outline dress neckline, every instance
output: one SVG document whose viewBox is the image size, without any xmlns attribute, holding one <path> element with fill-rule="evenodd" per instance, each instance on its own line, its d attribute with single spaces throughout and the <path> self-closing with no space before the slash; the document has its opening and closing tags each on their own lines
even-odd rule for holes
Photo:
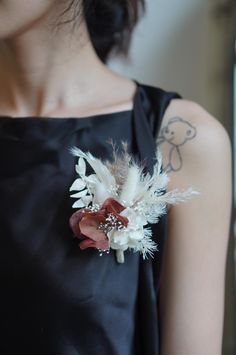
<svg viewBox="0 0 236 355">
<path fill-rule="evenodd" d="M 139 94 L 140 87 L 139 82 L 134 79 L 131 80 L 136 84 L 136 89 L 133 98 L 132 102 L 133 102 L 132 108 L 128 110 L 117 111 L 97 114 L 86 116 L 79 117 L 75 116 L 64 117 L 52 116 L 18 116 L 4 115 L 0 115 L 0 120 L 5 119 L 15 121 L 22 121 L 31 120 L 41 122 L 58 122 L 73 121 L 86 123 L 85 122 L 93 123 L 98 120 L 99 121 L 102 119 L 115 118 L 121 116 L 119 117 L 124 117 L 128 114 L 134 114 Z"/>
</svg>

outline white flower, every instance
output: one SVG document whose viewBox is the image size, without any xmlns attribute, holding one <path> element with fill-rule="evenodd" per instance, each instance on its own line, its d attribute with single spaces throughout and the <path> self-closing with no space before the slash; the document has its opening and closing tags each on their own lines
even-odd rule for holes
<svg viewBox="0 0 236 355">
<path fill-rule="evenodd" d="M 143 170 L 127 152 L 127 144 L 123 142 L 123 152 L 121 156 L 117 154 L 113 144 L 113 162 L 107 161 L 104 162 L 96 158 L 89 152 L 85 153 L 81 150 L 77 148 L 71 149 L 72 154 L 78 157 L 78 163 L 75 168 L 78 176 L 70 188 L 70 191 L 80 191 L 71 195 L 72 198 L 76 198 L 78 200 L 73 204 L 73 208 L 81 208 L 85 207 L 90 208 L 95 211 L 99 209 L 108 198 L 116 200 L 123 209 L 117 214 L 127 218 L 128 222 L 127 226 L 116 222 L 117 210 L 112 217 L 112 210 L 105 224 L 100 226 L 106 233 L 109 242 L 110 248 L 116 250 L 118 262 L 124 262 L 124 251 L 130 249 L 136 252 L 140 252 L 144 258 L 152 256 L 157 247 L 152 238 L 152 231 L 147 225 L 150 223 L 157 223 L 162 215 L 166 213 L 168 204 L 174 204 L 185 201 L 199 193 L 191 187 L 183 192 L 177 189 L 165 193 L 170 178 L 165 172 L 161 172 L 162 158 L 160 150 L 157 147 L 156 156 L 156 162 L 153 168 L 153 174 L 144 174 Z M 94 173 L 86 177 L 86 162 L 92 167 Z"/>
</svg>

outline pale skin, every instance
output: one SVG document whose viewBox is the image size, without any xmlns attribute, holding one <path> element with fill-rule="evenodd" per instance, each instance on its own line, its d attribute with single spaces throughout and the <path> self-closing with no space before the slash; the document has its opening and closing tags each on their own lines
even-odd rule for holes
<svg viewBox="0 0 236 355">
<path fill-rule="evenodd" d="M 163 119 L 162 128 L 166 127 L 172 118 L 177 116 L 189 122 L 197 130 L 194 138 L 188 140 L 180 148 L 182 163 L 181 169 L 169 172 L 170 181 L 169 190 L 175 187 L 184 188 L 191 186 L 198 190 L 201 194 L 184 203 L 170 207 L 168 214 L 169 225 L 168 238 L 164 260 L 160 294 L 160 301 L 162 344 L 161 355 L 221 355 L 224 311 L 225 266 L 228 241 L 231 211 L 232 182 L 231 175 L 231 146 L 229 137 L 222 125 L 202 107 L 196 103 L 191 101 L 174 99 L 169 106 Z M 175 127 L 176 140 L 181 141 L 186 129 L 180 124 Z M 168 165 L 170 146 L 163 144 L 164 165 Z M 177 154 L 173 158 L 173 166 L 178 165 L 179 158 Z"/>
<path fill-rule="evenodd" d="M 170 159 L 170 150 L 174 146 L 168 142 L 170 132 L 166 132 L 164 144 L 160 144 L 165 166 L 169 166 L 170 181 L 167 189 L 193 187 L 202 193 L 187 202 L 170 207 L 168 214 L 168 236 L 161 280 L 160 297 L 161 337 L 161 355 L 220 355 L 222 343 L 224 304 L 224 290 L 226 255 L 228 243 L 232 198 L 232 169 L 231 162 L 232 156 L 230 139 L 225 129 L 220 122 L 197 103 L 182 99 L 173 99 L 166 110 L 160 131 L 169 127 L 174 118 L 178 117 L 179 121 L 175 119 L 174 135 L 176 143 Z M 50 26 L 60 8 L 60 2 L 53 0 L 21 0 L 21 7 L 18 0 L 8 0 L 0 2 L 0 115 L 22 116 L 63 117 L 81 117 L 131 109 L 136 88 L 134 82 L 111 71 L 99 59 L 94 50 L 88 37 L 85 24 L 78 28 L 75 37 L 70 36 L 70 28 L 67 24 L 57 33 L 52 34 Z M 184 142 L 183 137 L 186 133 L 186 125 L 177 123 L 187 122 L 194 128 L 196 135 L 189 133 L 191 138 Z"/>
</svg>

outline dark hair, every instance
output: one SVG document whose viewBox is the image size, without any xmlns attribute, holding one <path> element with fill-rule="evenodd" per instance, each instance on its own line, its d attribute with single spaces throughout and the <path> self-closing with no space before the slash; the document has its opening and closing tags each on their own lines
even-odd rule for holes
<svg viewBox="0 0 236 355">
<path fill-rule="evenodd" d="M 58 23 L 59 25 L 68 22 L 80 21 L 79 18 L 81 14 L 81 4 L 82 6 L 82 13 L 87 25 L 87 26 L 92 43 L 98 55 L 103 62 L 106 62 L 111 53 L 121 53 L 126 55 L 130 44 L 133 30 L 145 8 L 144 0 L 70 0 L 70 3 L 61 15 L 63 15 L 70 10 L 73 10 L 73 16 L 70 20 Z"/>
</svg>

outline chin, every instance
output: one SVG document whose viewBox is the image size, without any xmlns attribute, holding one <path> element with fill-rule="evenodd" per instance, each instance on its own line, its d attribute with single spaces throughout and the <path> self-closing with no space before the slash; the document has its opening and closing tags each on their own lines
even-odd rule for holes
<svg viewBox="0 0 236 355">
<path fill-rule="evenodd" d="M 43 27 L 45 24 L 45 20 L 49 14 L 54 15 L 56 10 L 53 4 L 57 4 L 56 0 L 29 0 L 25 1 L 13 0 L 0 0 L 0 40 L 5 40 L 13 38 L 20 35 L 25 32 L 37 26 L 41 23 Z"/>
<path fill-rule="evenodd" d="M 7 40 L 15 37 L 27 31 L 32 24 L 32 22 L 30 18 L 21 18 L 20 15 L 17 19 L 17 16 L 5 16 L 1 15 L 1 10 L 0 13 L 0 40 Z"/>
<path fill-rule="evenodd" d="M 18 31 L 13 29 L 6 29 L 8 28 L 2 29 L 0 25 L 0 40 L 3 41 L 5 40 L 6 41 L 11 39 L 15 37 Z"/>
<path fill-rule="evenodd" d="M 23 20 L 21 23 L 17 23 L 13 21 L 12 22 L 12 26 L 10 21 L 6 26 L 0 22 L 0 40 L 10 40 L 15 38 L 27 32 L 32 25 L 32 22 L 28 21 L 24 22 Z M 10 22 L 10 26 L 9 24 Z"/>
</svg>

